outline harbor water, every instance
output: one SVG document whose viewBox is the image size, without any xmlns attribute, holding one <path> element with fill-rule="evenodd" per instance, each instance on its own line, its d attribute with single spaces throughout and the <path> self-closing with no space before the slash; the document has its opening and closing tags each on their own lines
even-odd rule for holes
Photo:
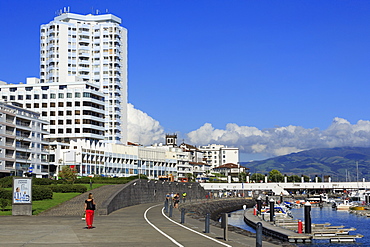
<svg viewBox="0 0 370 247">
<path fill-rule="evenodd" d="M 314 242 L 309 244 L 297 244 L 297 246 L 302 247 L 335 247 L 358 246 L 370 246 L 370 217 L 360 216 L 350 213 L 346 211 L 338 211 L 329 207 L 325 207 L 321 208 L 313 206 L 311 210 L 311 215 L 312 223 L 329 223 L 333 226 L 339 226 L 343 225 L 345 229 L 352 227 L 357 229 L 350 232 L 350 235 L 360 234 L 364 236 L 364 237 L 360 239 L 356 239 L 356 242 L 336 243 L 330 243 L 329 240 L 314 240 Z M 229 218 L 229 224 L 233 225 L 252 232 L 255 232 L 254 229 L 245 224 L 243 217 L 243 210 L 232 212 Z M 291 211 L 295 219 L 299 219 L 304 220 L 304 209 L 302 208 L 291 209 Z"/>
</svg>

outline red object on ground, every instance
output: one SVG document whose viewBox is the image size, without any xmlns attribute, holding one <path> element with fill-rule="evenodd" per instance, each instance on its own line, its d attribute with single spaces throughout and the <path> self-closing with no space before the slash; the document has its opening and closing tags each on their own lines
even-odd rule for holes
<svg viewBox="0 0 370 247">
<path fill-rule="evenodd" d="M 94 210 L 86 210 L 86 223 L 89 228 L 91 228 L 93 224 L 94 212 Z"/>
<path fill-rule="evenodd" d="M 303 230 L 303 224 L 301 220 L 299 220 L 298 223 L 298 233 L 301 234 L 302 234 Z"/>
<path fill-rule="evenodd" d="M 253 215 L 256 215 L 257 210 L 258 209 L 254 208 Z"/>
</svg>

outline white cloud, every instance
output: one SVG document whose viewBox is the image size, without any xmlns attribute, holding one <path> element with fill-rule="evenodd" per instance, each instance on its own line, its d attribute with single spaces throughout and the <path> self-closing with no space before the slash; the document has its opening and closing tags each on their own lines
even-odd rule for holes
<svg viewBox="0 0 370 247">
<path fill-rule="evenodd" d="M 198 129 L 187 134 L 188 143 L 194 145 L 223 144 L 232 147 L 238 147 L 242 153 L 249 154 L 261 154 L 268 157 L 287 154 L 315 148 L 328 148 L 348 146 L 365 147 L 370 147 L 370 121 L 363 120 L 359 120 L 356 124 L 352 124 L 345 119 L 336 117 L 325 131 L 318 128 L 306 129 L 300 126 L 289 125 L 289 126 L 266 129 L 261 130 L 255 127 L 245 126 L 239 126 L 233 123 L 228 123 L 224 129 L 215 129 L 210 123 L 206 123 Z M 128 141 L 139 143 L 143 145 L 150 145 L 157 142 L 163 142 L 165 133 L 163 128 L 159 122 L 140 110 L 134 108 L 133 104 L 128 104 Z"/>
<path fill-rule="evenodd" d="M 334 118 L 332 123 L 325 131 L 318 128 L 306 129 L 300 126 L 290 126 L 259 130 L 258 128 L 246 126 L 239 126 L 235 124 L 227 124 L 225 130 L 220 129 L 216 129 L 209 123 L 205 124 L 197 130 L 188 133 L 189 142 L 194 145 L 205 145 L 211 143 L 222 144 L 240 148 L 241 152 L 246 153 L 263 153 L 272 156 L 279 155 L 283 155 L 304 150 L 316 148 L 327 148 L 349 146 L 370 147 L 370 121 L 360 120 L 356 124 L 352 124 L 344 118 Z"/>
<path fill-rule="evenodd" d="M 164 131 L 163 127 L 159 123 L 159 122 L 140 110 L 135 109 L 133 105 L 129 103 L 127 106 L 128 110 L 128 141 L 131 142 L 138 143 L 144 145 L 149 145 L 154 143 L 159 142 L 164 139 Z"/>
</svg>

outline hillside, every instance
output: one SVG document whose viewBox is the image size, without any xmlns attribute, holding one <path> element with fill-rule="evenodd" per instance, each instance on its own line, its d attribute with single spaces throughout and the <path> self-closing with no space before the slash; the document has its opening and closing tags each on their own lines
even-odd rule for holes
<svg viewBox="0 0 370 247">
<path fill-rule="evenodd" d="M 350 147 L 344 147 L 342 148 L 330 148 L 314 149 L 268 159 L 260 161 L 244 162 L 241 164 L 250 169 L 250 173 L 259 173 L 266 174 L 273 169 L 279 170 L 282 174 L 293 175 L 299 175 L 303 174 L 312 177 L 316 175 L 320 177 L 326 175 L 330 175 L 334 181 L 346 181 L 346 172 L 348 175 L 348 181 L 356 181 L 357 173 L 357 169 L 356 162 L 358 162 L 358 176 L 360 181 L 364 177 L 368 182 L 370 179 L 370 148 Z"/>
</svg>

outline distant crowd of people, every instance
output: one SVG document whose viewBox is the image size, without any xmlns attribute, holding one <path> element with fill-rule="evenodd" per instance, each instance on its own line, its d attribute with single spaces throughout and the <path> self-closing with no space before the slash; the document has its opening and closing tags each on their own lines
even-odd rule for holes
<svg viewBox="0 0 370 247">
<path fill-rule="evenodd" d="M 169 206 L 170 201 L 171 203 L 172 201 L 174 209 L 175 208 L 178 208 L 180 200 L 180 193 L 175 193 L 171 192 L 173 193 L 167 193 L 166 196 L 166 200 Z M 187 194 L 188 193 L 184 192 L 182 194 L 182 202 L 186 202 L 186 198 Z"/>
</svg>

